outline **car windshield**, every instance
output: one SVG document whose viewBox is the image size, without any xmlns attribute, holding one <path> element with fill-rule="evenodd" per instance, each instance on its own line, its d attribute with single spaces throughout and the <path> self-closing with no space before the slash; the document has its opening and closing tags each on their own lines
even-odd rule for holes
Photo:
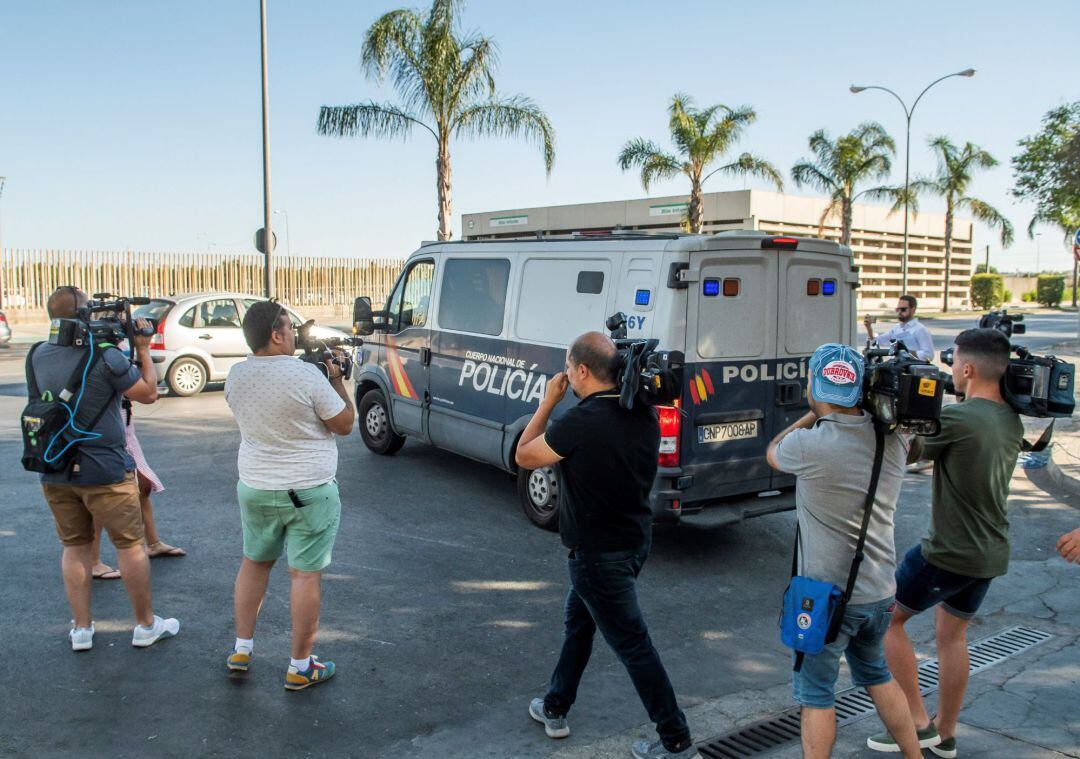
<svg viewBox="0 0 1080 759">
<path fill-rule="evenodd" d="M 132 317 L 137 319 L 140 318 L 151 320 L 157 323 L 163 320 L 173 305 L 172 301 L 162 300 L 153 300 L 148 304 L 141 305 L 132 310 Z"/>
</svg>

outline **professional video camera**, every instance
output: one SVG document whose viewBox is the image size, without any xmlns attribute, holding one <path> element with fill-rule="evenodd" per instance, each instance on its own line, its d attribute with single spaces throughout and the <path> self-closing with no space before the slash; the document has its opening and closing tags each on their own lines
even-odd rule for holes
<svg viewBox="0 0 1080 759">
<path fill-rule="evenodd" d="M 78 309 L 75 318 L 52 319 L 48 343 L 64 346 L 86 347 L 92 343 L 106 342 L 114 346 L 124 340 L 130 341 L 137 334 L 152 336 L 156 325 L 142 328 L 137 327 L 131 313 L 131 307 L 149 304 L 151 299 L 143 297 L 116 297 L 109 293 L 95 293 L 85 306 Z"/>
<path fill-rule="evenodd" d="M 945 385 L 939 370 L 928 362 L 920 359 L 910 353 L 902 341 L 897 341 L 889 348 L 875 348 L 869 342 L 864 352 L 863 409 L 885 424 L 890 432 L 899 429 L 904 433 L 932 436 L 940 432 L 940 416 Z"/>
<path fill-rule="evenodd" d="M 1025 347 L 1011 344 L 1011 351 L 1016 357 L 1010 358 L 1009 365 L 1001 381 L 1001 392 L 1005 401 L 1019 414 L 1034 417 L 1072 417 L 1075 405 L 1074 388 L 1076 367 L 1052 355 L 1041 356 L 1033 354 Z M 1022 320 L 1023 316 L 1012 316 L 1003 310 L 988 313 L 980 318 L 978 327 L 996 329 L 1007 336 L 1025 333 L 1025 325 L 1015 323 Z M 941 362 L 951 367 L 954 362 L 954 348 L 949 348 L 940 352 Z M 957 396 L 951 376 L 946 376 L 946 391 Z"/>
<path fill-rule="evenodd" d="M 310 332 L 311 328 L 314 324 L 314 320 L 308 320 L 297 329 L 297 347 L 303 351 L 300 359 L 317 367 L 324 375 L 328 377 L 328 370 L 325 362 L 330 361 L 336 364 L 340 369 L 344 379 L 350 379 L 354 363 L 352 354 L 347 350 L 341 355 L 336 355 L 333 349 L 342 348 L 355 348 L 363 345 L 363 340 L 358 337 L 341 337 L 319 338 L 313 337 Z"/>
<path fill-rule="evenodd" d="M 682 370 L 684 355 L 678 351 L 656 351 L 659 341 L 655 339 L 627 339 L 627 316 L 620 311 L 607 319 L 605 324 L 618 351 L 617 377 L 620 387 L 620 405 L 624 408 L 631 409 L 636 402 L 651 405 L 671 404 L 682 395 Z"/>
</svg>

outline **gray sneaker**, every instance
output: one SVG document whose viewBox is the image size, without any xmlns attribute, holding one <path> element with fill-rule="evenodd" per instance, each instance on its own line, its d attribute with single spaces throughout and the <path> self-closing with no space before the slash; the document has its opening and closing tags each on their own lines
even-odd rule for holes
<svg viewBox="0 0 1080 759">
<path fill-rule="evenodd" d="M 529 708 L 529 713 L 532 718 L 544 725 L 547 736 L 556 739 L 560 739 L 569 736 L 570 730 L 567 724 L 565 716 L 550 716 L 546 710 L 543 698 L 536 698 L 531 701 Z"/>
<path fill-rule="evenodd" d="M 890 733 L 886 731 L 867 738 L 867 747 L 875 751 L 887 753 L 900 753 L 900 747 Z M 935 725 L 932 721 L 926 728 L 917 729 L 917 737 L 919 741 L 920 748 L 933 748 L 942 742 Z"/>
<path fill-rule="evenodd" d="M 635 759 L 701 759 L 701 755 L 697 751 L 695 745 L 691 742 L 681 751 L 673 752 L 665 748 L 662 741 L 651 742 L 645 741 L 636 741 L 632 747 L 632 753 Z"/>
</svg>

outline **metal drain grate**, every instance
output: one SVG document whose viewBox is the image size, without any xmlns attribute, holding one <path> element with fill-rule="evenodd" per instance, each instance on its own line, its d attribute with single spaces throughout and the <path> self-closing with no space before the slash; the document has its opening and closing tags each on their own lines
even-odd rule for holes
<svg viewBox="0 0 1080 759">
<path fill-rule="evenodd" d="M 796 707 L 775 716 L 699 745 L 698 750 L 705 759 L 740 759 L 764 754 L 800 739 L 800 709 Z M 1052 638 L 1052 634 L 1022 626 L 1016 626 L 969 645 L 970 672 L 974 675 Z M 837 695 L 836 710 L 838 725 L 845 725 L 867 716 L 875 711 L 872 699 L 863 688 L 851 688 Z M 938 661 L 935 657 L 920 664 L 918 678 L 921 691 L 925 695 L 935 692 L 939 685 Z"/>
</svg>

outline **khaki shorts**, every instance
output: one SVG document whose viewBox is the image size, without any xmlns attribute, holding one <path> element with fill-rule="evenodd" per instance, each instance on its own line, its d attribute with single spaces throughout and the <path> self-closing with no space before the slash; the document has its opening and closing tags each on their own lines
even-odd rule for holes
<svg viewBox="0 0 1080 759">
<path fill-rule="evenodd" d="M 97 521 L 108 534 L 116 549 L 124 549 L 139 545 L 145 540 L 136 473 L 128 472 L 123 481 L 108 485 L 68 485 L 42 484 L 44 495 L 53 513 L 58 537 L 64 546 L 77 546 L 91 544 L 94 537 L 93 520 Z"/>
</svg>

